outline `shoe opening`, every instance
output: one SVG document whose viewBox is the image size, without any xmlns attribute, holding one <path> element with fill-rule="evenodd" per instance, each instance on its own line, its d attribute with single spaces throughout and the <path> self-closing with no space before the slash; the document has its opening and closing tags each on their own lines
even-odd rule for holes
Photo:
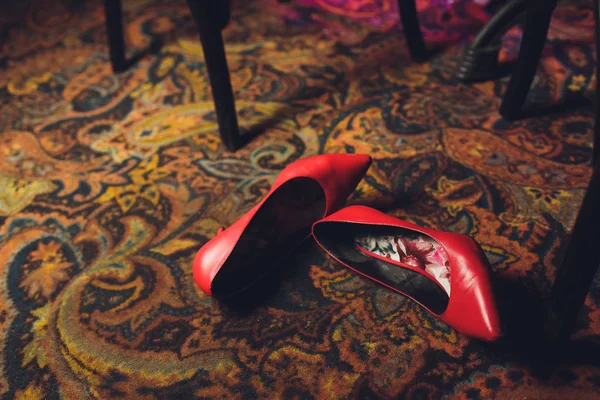
<svg viewBox="0 0 600 400">
<path fill-rule="evenodd" d="M 283 259 L 289 255 L 310 233 L 311 225 L 324 216 L 326 206 L 324 191 L 318 182 L 311 178 L 299 177 L 287 181 L 271 194 L 262 205 L 251 220 L 239 239 L 233 250 L 213 280 L 211 288 L 213 295 L 219 297 L 226 297 L 240 292 L 254 283 L 264 275 L 277 269 Z"/>
<path fill-rule="evenodd" d="M 412 231 L 396 227 L 327 221 L 315 224 L 314 233 L 316 239 L 330 254 L 355 271 L 373 280 L 407 296 L 418 302 L 435 314 L 440 315 L 445 311 L 449 303 L 450 285 L 450 268 L 446 252 L 440 244 L 428 236 Z"/>
</svg>

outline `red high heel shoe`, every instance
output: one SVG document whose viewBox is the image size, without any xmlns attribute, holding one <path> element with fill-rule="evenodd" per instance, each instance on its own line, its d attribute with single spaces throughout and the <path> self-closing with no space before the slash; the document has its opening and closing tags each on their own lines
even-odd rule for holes
<svg viewBox="0 0 600 400">
<path fill-rule="evenodd" d="M 263 264 L 277 260 L 287 255 L 305 239 L 309 237 L 312 224 L 343 206 L 347 198 L 354 190 L 367 171 L 372 161 L 368 155 L 344 154 L 327 154 L 305 158 L 292 163 L 282 171 L 263 200 L 227 229 L 219 230 L 218 235 L 202 246 L 196 255 L 193 264 L 193 275 L 196 282 L 206 294 L 223 298 L 238 293 L 252 284 L 266 272 Z"/>
<path fill-rule="evenodd" d="M 502 335 L 497 311 L 488 273 L 489 262 L 478 244 L 470 236 L 425 228 L 397 219 L 366 206 L 349 206 L 313 224 L 313 236 L 322 249 L 346 267 L 413 300 L 446 323 L 465 335 L 488 341 L 494 341 Z"/>
</svg>

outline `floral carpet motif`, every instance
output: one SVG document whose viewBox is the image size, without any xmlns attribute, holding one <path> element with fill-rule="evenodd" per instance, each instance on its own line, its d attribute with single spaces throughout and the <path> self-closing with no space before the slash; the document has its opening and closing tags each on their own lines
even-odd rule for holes
<svg viewBox="0 0 600 400">
<path fill-rule="evenodd" d="M 457 2 L 448 10 L 437 1 L 418 1 L 427 43 L 442 49 L 426 63 L 411 63 L 398 21 L 395 1 L 233 1 L 231 22 L 224 32 L 240 123 L 245 134 L 258 134 L 237 153 L 226 152 L 219 139 L 203 55 L 185 1 L 124 1 L 128 54 L 138 61 L 120 75 L 111 73 L 101 1 L 69 2 L 30 0 L 0 6 L 0 286 L 0 393 L 7 398 L 39 399 L 300 398 L 595 398 L 600 388 L 600 368 L 570 364 L 546 377 L 522 360 L 458 334 L 412 302 L 352 274 L 309 243 L 283 264 L 281 275 L 245 308 L 208 298 L 193 284 L 191 262 L 200 246 L 256 204 L 282 168 L 297 159 L 321 153 L 369 153 L 375 163 L 350 199 L 424 226 L 469 234 L 481 244 L 492 264 L 494 278 L 547 291 L 591 172 L 592 109 L 585 102 L 594 86 L 591 3 L 567 1 L 558 8 L 529 101 L 548 107 L 565 102 L 580 105 L 508 123 L 497 112 L 508 79 L 472 84 L 458 83 L 453 76 L 462 44 L 490 17 L 476 2 Z M 600 284 L 596 284 L 589 297 L 578 328 L 580 338 L 600 333 Z M 508 33 L 504 53 L 514 57 L 519 35 L 516 29 Z"/>
</svg>

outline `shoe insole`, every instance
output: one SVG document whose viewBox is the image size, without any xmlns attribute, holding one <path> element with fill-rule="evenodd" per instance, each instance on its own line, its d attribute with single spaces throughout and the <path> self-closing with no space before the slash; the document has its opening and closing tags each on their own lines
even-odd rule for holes
<svg viewBox="0 0 600 400">
<path fill-rule="evenodd" d="M 443 273 L 441 266 L 431 266 L 434 260 L 446 269 L 444 258 L 446 253 L 435 255 L 435 250 L 444 249 L 437 242 L 431 243 L 428 239 L 434 239 L 400 228 L 374 225 L 352 224 L 337 222 L 325 222 L 317 225 L 314 232 L 317 239 L 332 255 L 351 268 L 364 275 L 412 298 L 427 308 L 435 314 L 440 315 L 446 310 L 449 301 L 449 274 Z M 403 238 L 403 246 L 395 247 L 394 238 Z M 402 266 L 402 262 L 415 269 L 420 268 L 421 272 Z M 443 283 L 446 278 L 448 290 Z M 439 276 L 442 282 L 437 280 L 435 276 Z M 438 256 L 443 261 L 436 261 Z M 397 251 L 397 255 L 393 255 L 393 251 Z M 395 256 L 400 260 L 393 260 Z M 426 270 L 429 264 L 430 270 Z"/>
<path fill-rule="evenodd" d="M 444 248 L 436 241 L 430 237 L 416 232 L 408 231 L 395 233 L 395 236 L 377 236 L 369 234 L 363 234 L 355 237 L 355 243 L 367 254 L 373 254 L 388 259 L 390 263 L 404 264 L 422 271 L 438 282 L 450 296 L 450 269 L 448 256 Z"/>
<path fill-rule="evenodd" d="M 325 195 L 319 183 L 312 179 L 303 177 L 293 179 L 285 183 L 269 196 L 251 220 L 231 253 L 213 280 L 211 290 L 213 295 L 224 297 L 240 292 L 277 266 L 282 259 L 288 255 L 309 235 L 312 224 L 323 217 L 325 212 Z"/>
</svg>

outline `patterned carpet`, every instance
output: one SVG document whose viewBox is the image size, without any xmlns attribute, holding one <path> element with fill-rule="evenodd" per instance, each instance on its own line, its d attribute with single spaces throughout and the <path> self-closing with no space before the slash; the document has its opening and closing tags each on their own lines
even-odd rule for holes
<svg viewBox="0 0 600 400">
<path fill-rule="evenodd" d="M 525 358 L 517 345 L 486 345 L 463 337 L 411 302 L 351 274 L 308 243 L 245 303 L 224 304 L 202 294 L 191 278 L 191 263 L 196 250 L 222 227 L 232 223 L 260 199 L 284 166 L 300 158 L 321 153 L 351 152 L 372 154 L 375 163 L 351 199 L 421 225 L 470 234 L 480 242 L 492 263 L 499 289 L 498 300 L 509 321 L 519 311 L 535 309 L 530 301 L 516 302 L 517 294 L 546 293 L 590 175 L 593 69 L 591 1 L 571 1 L 560 5 L 529 101 L 550 110 L 510 124 L 496 113 L 508 80 L 470 84 L 458 84 L 453 76 L 461 46 L 490 17 L 475 2 L 457 4 L 448 12 L 435 0 L 418 2 L 428 44 L 442 48 L 427 64 L 411 63 L 399 26 L 395 0 L 302 0 L 279 5 L 275 0 L 236 1 L 232 7 L 232 21 L 224 33 L 241 124 L 246 134 L 258 134 L 245 148 L 232 155 L 220 146 L 202 52 L 185 1 L 124 0 L 128 47 L 137 62 L 124 74 L 113 76 L 108 60 L 101 1 L 69 2 L 30 0 L 0 6 L 0 52 L 0 341 L 2 348 L 0 391 L 7 398 L 41 399 L 124 398 L 134 399 L 203 398 L 233 399 L 352 398 L 560 399 L 600 397 L 600 366 L 570 362 L 544 373 Z M 577 335 L 584 340 L 600 333 L 600 281 L 587 301 Z M 520 37 L 516 29 L 507 35 L 504 58 L 513 57 Z M 532 334 L 524 321 L 513 343 Z"/>
</svg>

